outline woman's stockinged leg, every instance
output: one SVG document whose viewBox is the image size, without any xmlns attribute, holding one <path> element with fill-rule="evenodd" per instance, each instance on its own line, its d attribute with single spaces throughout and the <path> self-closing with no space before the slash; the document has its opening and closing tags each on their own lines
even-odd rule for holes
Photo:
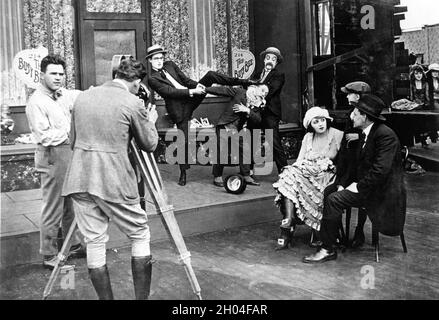
<svg viewBox="0 0 439 320">
<path fill-rule="evenodd" d="M 280 236 L 277 241 L 276 250 L 280 250 L 287 249 L 290 243 L 292 243 L 292 239 L 295 228 L 295 208 L 294 204 L 291 200 L 284 196 L 282 196 L 280 210 L 283 217 L 280 228 Z"/>
</svg>

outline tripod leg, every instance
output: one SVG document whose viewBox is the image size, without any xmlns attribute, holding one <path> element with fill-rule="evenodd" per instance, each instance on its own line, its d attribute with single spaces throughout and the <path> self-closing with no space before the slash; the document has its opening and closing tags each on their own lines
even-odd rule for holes
<svg viewBox="0 0 439 320">
<path fill-rule="evenodd" d="M 187 276 L 192 288 L 193 292 L 195 293 L 199 300 L 202 300 L 201 293 L 201 289 L 198 282 L 195 274 L 192 267 L 190 258 L 190 254 L 186 247 L 185 243 L 178 225 L 172 210 L 162 211 L 162 218 L 168 232 L 168 233 L 173 240 L 175 246 L 177 250 L 180 255 L 180 259 L 184 265 Z"/>
</svg>

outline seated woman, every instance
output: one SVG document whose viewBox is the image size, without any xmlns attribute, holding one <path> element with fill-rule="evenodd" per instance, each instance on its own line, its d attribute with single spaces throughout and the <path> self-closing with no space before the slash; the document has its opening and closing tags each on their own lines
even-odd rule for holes
<svg viewBox="0 0 439 320">
<path fill-rule="evenodd" d="M 277 244 L 276 250 L 286 249 L 292 240 L 293 233 L 295 229 L 296 219 L 299 219 L 316 231 L 320 231 L 320 222 L 322 217 L 323 201 L 323 192 L 326 186 L 330 184 L 335 177 L 335 169 L 333 162 L 340 148 L 341 141 L 343 137 L 343 132 L 330 126 L 332 119 L 329 115 L 328 111 L 319 107 L 313 107 L 306 112 L 303 123 L 308 132 L 303 138 L 301 149 L 296 162 L 291 165 L 285 167 L 279 176 L 279 180 L 273 185 L 277 192 L 275 202 L 280 208 L 283 218 L 280 228 L 281 234 Z"/>
</svg>

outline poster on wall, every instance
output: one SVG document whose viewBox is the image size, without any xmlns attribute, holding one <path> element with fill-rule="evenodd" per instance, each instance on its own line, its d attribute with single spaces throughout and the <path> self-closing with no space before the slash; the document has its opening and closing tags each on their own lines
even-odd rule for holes
<svg viewBox="0 0 439 320">
<path fill-rule="evenodd" d="M 36 89 L 41 80 L 41 76 L 40 65 L 41 61 L 44 57 L 48 55 L 48 50 L 44 47 L 38 47 L 40 48 L 22 50 L 15 55 L 13 63 L 13 69 L 19 79 L 21 80 L 30 88 Z"/>
<path fill-rule="evenodd" d="M 241 49 L 233 48 L 232 53 L 232 69 L 233 77 L 244 79 L 248 79 L 252 74 L 255 68 L 255 57 L 251 51 Z"/>
</svg>

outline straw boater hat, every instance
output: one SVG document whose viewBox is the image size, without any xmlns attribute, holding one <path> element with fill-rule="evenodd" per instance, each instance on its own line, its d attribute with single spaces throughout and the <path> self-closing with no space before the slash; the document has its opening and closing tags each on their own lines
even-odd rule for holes
<svg viewBox="0 0 439 320">
<path fill-rule="evenodd" d="M 433 71 L 438 71 L 439 73 L 439 64 L 437 63 L 433 63 L 429 65 L 428 68 L 428 72 Z"/>
<path fill-rule="evenodd" d="M 147 48 L 147 54 L 145 58 L 146 59 L 148 59 L 154 55 L 160 53 L 166 54 L 167 52 L 161 46 L 157 45 L 153 45 Z"/>
<path fill-rule="evenodd" d="M 329 114 L 328 110 L 318 107 L 312 107 L 306 112 L 303 121 L 303 125 L 307 130 L 313 118 L 317 117 L 324 118 L 328 119 L 332 121 L 334 119 L 333 118 L 329 116 Z"/>
<path fill-rule="evenodd" d="M 268 47 L 268 48 L 264 50 L 264 51 L 260 53 L 260 57 L 263 59 L 264 59 L 266 54 L 272 54 L 276 55 L 278 60 L 278 64 L 282 62 L 283 60 L 283 58 L 281 54 L 280 50 L 275 47 Z"/>
<path fill-rule="evenodd" d="M 356 106 L 356 108 L 360 110 L 368 115 L 374 119 L 384 121 L 387 119 L 381 115 L 382 110 L 385 108 L 385 103 L 378 97 L 372 94 L 364 94 L 359 100 Z"/>
</svg>

